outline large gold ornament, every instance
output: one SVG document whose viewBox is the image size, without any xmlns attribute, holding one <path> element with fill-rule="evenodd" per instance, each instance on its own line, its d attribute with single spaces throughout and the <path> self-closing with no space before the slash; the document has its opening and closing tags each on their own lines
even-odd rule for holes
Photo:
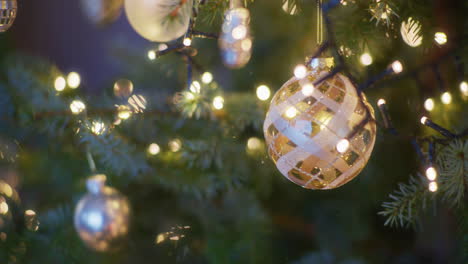
<svg viewBox="0 0 468 264">
<path fill-rule="evenodd" d="M 341 74 L 337 74 L 330 78 L 317 83 L 324 76 L 329 73 L 329 61 L 325 59 L 314 60 L 315 66 L 301 79 L 294 77 L 284 84 L 273 98 L 264 123 L 264 132 L 269 154 L 282 174 L 296 184 L 308 189 L 332 189 L 341 186 L 356 177 L 365 166 L 369 159 L 374 146 L 376 135 L 376 126 L 372 107 L 366 102 L 365 97 L 362 101 L 356 91 L 355 87 L 347 77 Z"/>
<path fill-rule="evenodd" d="M 130 207 L 127 198 L 113 188 L 105 186 L 105 175 L 95 175 L 87 181 L 88 192 L 78 203 L 75 209 L 74 222 L 76 231 L 87 246 L 97 251 L 106 251 L 118 249 L 128 232 L 129 224 Z"/>
<path fill-rule="evenodd" d="M 17 1 L 15 0 L 0 0 L 0 32 L 4 32 L 8 30 L 12 25 L 16 17 L 17 13 Z"/>
<path fill-rule="evenodd" d="M 85 14 L 92 23 L 99 25 L 105 25 L 114 22 L 120 16 L 122 9 L 123 4 L 123 0 L 81 0 L 81 6 Z"/>
</svg>

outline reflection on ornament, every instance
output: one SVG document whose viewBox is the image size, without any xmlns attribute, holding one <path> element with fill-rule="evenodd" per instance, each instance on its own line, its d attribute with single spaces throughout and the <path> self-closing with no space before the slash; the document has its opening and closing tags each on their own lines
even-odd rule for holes
<svg viewBox="0 0 468 264">
<path fill-rule="evenodd" d="M 403 41 L 407 44 L 412 47 L 416 47 L 421 45 L 423 39 L 421 31 L 421 26 L 419 22 L 410 17 L 407 20 L 402 22 L 400 30 L 402 37 Z"/>
<path fill-rule="evenodd" d="M 128 232 L 130 209 L 128 201 L 125 197 L 116 190 L 110 187 L 105 186 L 106 175 L 97 175 L 87 180 L 88 193 L 79 201 L 75 209 L 74 222 L 76 231 L 87 246 L 97 251 L 106 251 L 118 249 Z"/>
<path fill-rule="evenodd" d="M 168 42 L 176 39 L 184 35 L 188 28 L 192 10 L 193 0 L 125 0 L 125 10 L 128 20 L 137 33 L 148 40 L 156 42 Z"/>
<path fill-rule="evenodd" d="M 361 55 L 360 60 L 361 64 L 365 66 L 368 66 L 372 64 L 373 60 L 372 56 L 368 53 L 365 53 Z"/>
<path fill-rule="evenodd" d="M 224 22 L 223 22 L 221 35 L 219 39 L 219 44 L 221 51 L 223 62 L 227 67 L 236 69 L 241 68 L 247 64 L 251 57 L 252 41 L 250 34 L 250 14 L 247 8 L 240 7 L 237 7 L 230 9 L 226 12 Z"/>
<path fill-rule="evenodd" d="M 329 63 L 324 61 L 311 64 L 318 66 L 311 69 L 303 80 L 295 77 L 286 82 L 283 86 L 274 96 L 264 124 L 264 132 L 269 154 L 281 173 L 291 181 L 305 188 L 312 189 L 331 189 L 336 188 L 348 182 L 357 176 L 367 163 L 375 143 L 376 133 L 376 125 L 374 121 L 374 111 L 365 99 L 361 99 L 356 92 L 356 88 L 346 76 L 338 74 L 319 83 L 316 82 L 329 73 Z M 312 92 L 305 95 L 302 91 L 303 85 L 313 84 Z"/>
<path fill-rule="evenodd" d="M 4 32 L 8 30 L 12 25 L 16 17 L 17 13 L 17 1 L 15 0 L 0 0 L 0 32 Z"/>
<path fill-rule="evenodd" d="M 265 101 L 269 99 L 271 95 L 271 92 L 269 87 L 265 85 L 261 85 L 257 88 L 256 93 L 257 96 L 261 101 Z"/>
<path fill-rule="evenodd" d="M 298 9 L 296 3 L 290 0 L 283 0 L 282 10 L 286 13 L 290 15 L 294 15 L 298 14 Z"/>
<path fill-rule="evenodd" d="M 123 4 L 123 0 L 81 0 L 81 6 L 84 13 L 91 22 L 98 25 L 105 25 L 114 22 L 120 15 Z"/>
<path fill-rule="evenodd" d="M 114 95 L 119 98 L 128 98 L 133 92 L 134 87 L 132 82 L 129 80 L 125 79 L 121 79 L 117 81 L 116 81 L 113 88 Z"/>
</svg>

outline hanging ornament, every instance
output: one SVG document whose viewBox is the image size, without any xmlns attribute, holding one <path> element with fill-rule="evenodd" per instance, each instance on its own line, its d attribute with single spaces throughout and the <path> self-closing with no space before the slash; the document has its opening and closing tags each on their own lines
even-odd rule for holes
<svg viewBox="0 0 468 264">
<path fill-rule="evenodd" d="M 422 43 L 423 38 L 421 32 L 421 26 L 419 22 L 410 17 L 407 20 L 402 22 L 400 31 L 401 31 L 402 38 L 405 43 L 412 47 L 416 47 L 421 45 Z"/>
<path fill-rule="evenodd" d="M 89 20 L 93 23 L 99 25 L 104 25 L 109 24 L 115 21 L 120 15 L 123 4 L 123 0 L 81 0 L 81 5 L 82 9 Z"/>
<path fill-rule="evenodd" d="M 192 12 L 193 0 L 125 0 L 125 11 L 128 19 L 133 28 L 143 37 L 151 41 L 158 42 L 168 42 L 176 39 L 185 34 L 188 29 L 190 19 Z"/>
<path fill-rule="evenodd" d="M 74 222 L 76 231 L 87 246 L 97 251 L 105 251 L 117 249 L 128 233 L 130 208 L 128 201 L 125 197 L 116 190 L 110 187 L 105 186 L 106 175 L 96 175 L 87 180 L 87 185 L 88 193 L 78 203 L 75 209 Z"/>
<path fill-rule="evenodd" d="M 311 65 L 308 72 L 297 70 L 296 75 L 283 85 L 273 98 L 264 123 L 264 133 L 268 147 L 269 154 L 282 174 L 296 184 L 308 189 L 332 189 L 343 185 L 357 176 L 369 160 L 376 139 L 376 126 L 372 107 L 366 102 L 365 98 L 361 100 L 357 93 L 356 88 L 348 78 L 341 74 L 336 74 L 330 78 L 320 81 L 324 76 L 328 74 L 333 61 L 332 59 L 315 59 Z"/>
<path fill-rule="evenodd" d="M 119 80 L 115 82 L 113 90 L 114 91 L 114 95 L 119 98 L 127 98 L 131 96 L 133 92 L 134 87 L 132 82 L 130 80 L 124 79 L 119 79 Z"/>
<path fill-rule="evenodd" d="M 4 32 L 8 30 L 12 25 L 16 17 L 17 13 L 17 1 L 15 0 L 0 0 L 0 32 Z"/>
<path fill-rule="evenodd" d="M 223 62 L 227 67 L 235 69 L 241 68 L 245 66 L 251 58 L 252 44 L 252 39 L 250 33 L 250 14 L 248 9 L 244 8 L 239 0 L 231 0 L 230 9 L 226 12 L 219 41 Z"/>
</svg>

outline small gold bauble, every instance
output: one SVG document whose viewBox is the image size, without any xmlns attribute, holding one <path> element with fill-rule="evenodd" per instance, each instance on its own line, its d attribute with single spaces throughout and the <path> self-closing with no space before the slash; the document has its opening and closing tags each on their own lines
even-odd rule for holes
<svg viewBox="0 0 468 264">
<path fill-rule="evenodd" d="M 294 77 L 284 84 L 274 96 L 264 124 L 264 132 L 269 154 L 282 174 L 296 184 L 308 189 L 332 189 L 341 186 L 356 177 L 364 167 L 368 161 L 375 143 L 376 133 L 373 108 L 364 100 L 360 99 L 353 84 L 346 76 L 339 74 L 318 83 L 329 71 L 325 69 L 326 61 L 322 60 L 316 67 L 308 72 L 305 78 L 301 79 Z"/>
<path fill-rule="evenodd" d="M 115 82 L 113 90 L 114 90 L 114 94 L 116 97 L 123 98 L 127 98 L 131 96 L 133 92 L 134 87 L 132 82 L 130 80 L 124 79 L 119 79 L 119 80 Z"/>
<path fill-rule="evenodd" d="M 120 15 L 122 10 L 123 4 L 123 0 L 81 0 L 81 6 L 85 14 L 92 23 L 99 25 L 105 25 L 114 22 Z"/>
<path fill-rule="evenodd" d="M 12 25 L 16 17 L 17 13 L 17 1 L 15 0 L 0 0 L 0 32 L 4 32 L 8 30 Z"/>
</svg>

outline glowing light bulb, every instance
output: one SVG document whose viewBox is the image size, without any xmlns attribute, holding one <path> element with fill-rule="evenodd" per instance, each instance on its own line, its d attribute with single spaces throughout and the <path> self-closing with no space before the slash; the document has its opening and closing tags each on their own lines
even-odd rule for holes
<svg viewBox="0 0 468 264">
<path fill-rule="evenodd" d="M 68 74 L 67 79 L 68 86 L 73 89 L 75 89 L 79 87 L 81 82 L 81 78 L 79 74 L 75 72 L 72 72 Z"/>
<path fill-rule="evenodd" d="M 232 30 L 232 37 L 237 40 L 239 40 L 245 38 L 247 34 L 247 29 L 244 25 L 240 25 L 236 27 Z"/>
<path fill-rule="evenodd" d="M 428 111 L 429 111 L 429 112 L 433 110 L 435 106 L 434 100 L 431 98 L 429 98 L 425 100 L 424 104 L 424 108 Z"/>
<path fill-rule="evenodd" d="M 373 60 L 372 56 L 368 53 L 365 53 L 361 55 L 360 60 L 361 64 L 365 66 L 368 66 L 372 64 Z"/>
<path fill-rule="evenodd" d="M 437 32 L 436 34 L 435 32 L 435 36 L 434 38 L 437 43 L 441 45 L 443 45 L 447 43 L 447 35 L 443 32 Z"/>
<path fill-rule="evenodd" d="M 296 108 L 291 106 L 291 107 L 288 108 L 285 113 L 286 117 L 290 119 L 294 118 L 297 114 L 297 110 Z"/>
<path fill-rule="evenodd" d="M 191 46 L 192 42 L 192 39 L 190 38 L 184 38 L 183 43 L 183 45 L 189 47 L 187 46 Z"/>
<path fill-rule="evenodd" d="M 62 76 L 60 76 L 55 79 L 54 86 L 55 90 L 61 92 L 59 91 L 63 91 L 66 87 L 66 81 L 64 77 Z"/>
<path fill-rule="evenodd" d="M 305 66 L 301 64 L 302 65 L 297 65 L 294 70 L 294 74 L 296 78 L 301 79 L 305 78 L 307 74 L 307 70 L 306 66 Z"/>
<path fill-rule="evenodd" d="M 202 82 L 206 84 L 208 84 L 212 82 L 213 80 L 213 75 L 209 72 L 205 72 L 204 74 L 203 72 L 202 78 Z"/>
<path fill-rule="evenodd" d="M 451 103 L 452 101 L 452 97 L 450 93 L 451 92 L 444 92 L 441 96 L 441 100 L 443 104 L 447 105 Z"/>
<path fill-rule="evenodd" d="M 213 100 L 213 107 L 218 110 L 219 110 L 223 109 L 224 105 L 224 98 L 220 96 L 216 96 Z"/>
<path fill-rule="evenodd" d="M 350 144 L 348 140 L 347 139 L 343 139 L 341 140 L 337 143 L 336 148 L 339 153 L 345 153 L 349 148 Z"/>
<path fill-rule="evenodd" d="M 423 116 L 420 120 L 421 124 L 425 125 L 427 120 L 429 119 L 425 116 Z"/>
<path fill-rule="evenodd" d="M 261 148 L 262 143 L 260 139 L 256 137 L 252 137 L 248 139 L 247 144 L 247 148 L 250 150 L 257 150 Z"/>
<path fill-rule="evenodd" d="M 154 156 L 155 155 L 159 154 L 160 152 L 160 148 L 158 144 L 154 143 L 150 144 L 148 148 L 148 152 L 149 154 Z"/>
<path fill-rule="evenodd" d="M 386 104 L 386 103 L 385 99 L 379 99 L 377 103 L 379 107 L 380 106 Z"/>
<path fill-rule="evenodd" d="M 193 81 L 190 87 L 190 91 L 194 93 L 200 93 L 201 89 L 201 86 L 199 82 L 197 81 Z"/>
<path fill-rule="evenodd" d="M 70 109 L 72 112 L 72 113 L 76 115 L 79 114 L 85 110 L 86 108 L 85 103 L 80 100 L 73 100 L 70 105 Z"/>
<path fill-rule="evenodd" d="M 151 51 L 148 51 L 147 55 L 150 60 L 155 60 L 156 58 L 156 52 L 153 50 L 149 50 Z"/>
<path fill-rule="evenodd" d="M 402 72 L 403 70 L 403 66 L 401 62 L 397 60 L 398 61 L 394 61 L 391 66 L 394 73 L 398 74 Z"/>
<path fill-rule="evenodd" d="M 104 225 L 104 217 L 101 212 L 97 211 L 92 211 L 82 215 L 85 221 L 83 221 L 87 224 L 88 228 L 89 228 L 95 231 L 101 231 Z"/>
<path fill-rule="evenodd" d="M 246 51 L 250 51 L 252 47 L 252 40 L 249 38 L 242 40 L 241 45 L 242 50 L 248 52 Z"/>
<path fill-rule="evenodd" d="M 438 186 L 437 182 L 431 182 L 429 185 L 429 191 L 434 192 L 436 192 L 438 190 Z"/>
<path fill-rule="evenodd" d="M 102 121 L 98 121 L 96 120 L 92 122 L 91 128 L 91 132 L 95 134 L 95 135 L 99 135 L 103 134 L 106 130 L 106 126 L 105 125 Z"/>
<path fill-rule="evenodd" d="M 309 83 L 306 84 L 302 86 L 302 90 L 301 90 L 303 94 L 303 95 L 308 96 L 312 95 L 314 91 L 315 88 L 313 84 Z"/>
<path fill-rule="evenodd" d="M 432 167 L 427 168 L 426 172 L 424 173 L 426 173 L 426 177 L 431 181 L 435 181 L 437 177 L 437 172 L 435 168 L 431 166 Z"/>
<path fill-rule="evenodd" d="M 8 204 L 4 201 L 3 200 L 0 204 L 0 214 L 3 214 L 4 215 L 8 213 L 9 209 L 9 208 Z"/>
<path fill-rule="evenodd" d="M 131 108 L 125 105 L 119 105 L 117 111 L 117 115 L 120 119 L 125 120 L 131 117 L 132 113 Z"/>
<path fill-rule="evenodd" d="M 465 81 L 464 81 L 460 83 L 460 89 L 461 93 L 465 96 L 468 96 L 468 83 Z"/>
<path fill-rule="evenodd" d="M 164 43 L 160 43 L 162 44 L 159 44 L 158 49 L 159 51 L 163 51 L 167 49 L 168 47 L 168 45 Z"/>
<path fill-rule="evenodd" d="M 268 100 L 270 98 L 271 94 L 270 88 L 268 86 L 264 85 L 259 85 L 256 90 L 256 94 L 259 100 L 264 101 Z"/>
<path fill-rule="evenodd" d="M 171 140 L 168 145 L 169 145 L 169 149 L 173 152 L 177 152 L 180 151 L 180 150 L 182 146 L 182 142 L 178 139 L 173 139 L 175 140 Z"/>
</svg>

